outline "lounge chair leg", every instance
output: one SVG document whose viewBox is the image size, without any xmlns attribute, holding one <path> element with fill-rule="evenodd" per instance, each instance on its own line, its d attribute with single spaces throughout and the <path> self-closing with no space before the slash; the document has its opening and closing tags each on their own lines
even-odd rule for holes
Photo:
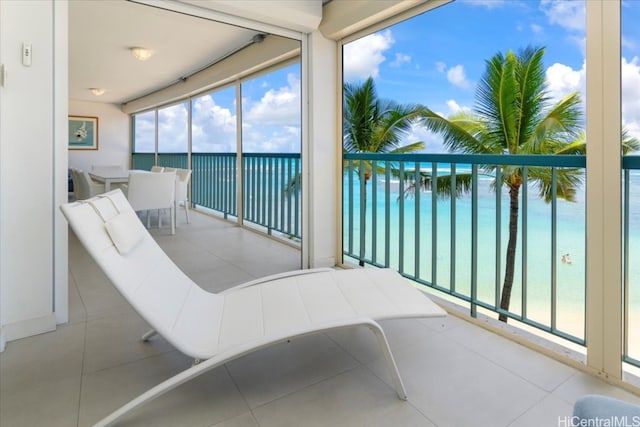
<svg viewBox="0 0 640 427">
<path fill-rule="evenodd" d="M 381 326 L 376 323 L 368 323 L 366 326 L 375 334 L 378 341 L 378 344 L 384 356 L 398 396 L 402 400 L 407 400 L 407 396 L 406 391 L 389 345 L 383 330 L 382 330 Z"/>
<path fill-rule="evenodd" d="M 171 234 L 174 235 L 175 233 L 175 226 L 176 220 L 175 215 L 176 211 L 175 206 L 171 206 L 170 209 L 170 216 L 171 230 Z"/>
<path fill-rule="evenodd" d="M 146 403 L 158 397 L 192 379 L 228 361 L 223 358 L 212 358 L 204 361 L 185 370 L 155 386 L 127 403 L 106 417 L 94 424 L 94 427 L 104 427 L 111 426 L 127 414 Z"/>
<path fill-rule="evenodd" d="M 142 341 L 147 342 L 154 336 L 158 334 L 157 333 L 154 329 L 152 329 L 142 335 Z"/>
</svg>

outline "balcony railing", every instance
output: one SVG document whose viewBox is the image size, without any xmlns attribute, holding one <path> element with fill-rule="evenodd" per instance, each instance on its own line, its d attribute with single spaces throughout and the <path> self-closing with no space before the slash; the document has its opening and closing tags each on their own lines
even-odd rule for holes
<svg viewBox="0 0 640 427">
<path fill-rule="evenodd" d="M 301 203 L 298 185 L 301 169 L 300 155 L 295 153 L 242 153 L 242 172 L 243 190 L 241 194 L 238 190 L 237 155 L 234 153 L 192 153 L 191 158 L 192 179 L 191 184 L 191 203 L 220 212 L 226 218 L 238 216 L 238 198 L 242 199 L 243 220 L 264 228 L 268 234 L 277 232 L 294 239 L 301 239 Z M 188 157 L 186 153 L 158 153 L 158 165 L 166 167 L 188 168 Z M 148 170 L 155 164 L 155 155 L 151 153 L 133 153 L 132 158 L 132 168 Z"/>
<path fill-rule="evenodd" d="M 548 204 L 539 197 L 537 185 L 527 176 L 530 168 L 547 168 L 553 181 L 563 168 L 585 168 L 585 156 L 492 156 L 433 154 L 386 155 L 382 154 L 344 154 L 343 250 L 347 259 L 376 266 L 394 268 L 406 277 L 469 306 L 472 317 L 480 310 L 504 314 L 511 318 L 579 345 L 585 346 L 586 289 L 585 198 L 583 185 L 578 188 L 575 202 L 563 201 L 553 192 Z M 226 217 L 238 217 L 238 197 L 242 202 L 244 220 L 291 237 L 300 238 L 301 210 L 299 187 L 300 156 L 296 154 L 243 154 L 241 192 L 238 187 L 237 159 L 235 153 L 193 153 L 192 203 L 221 212 Z M 625 156 L 623 160 L 623 279 L 625 326 L 623 357 L 626 362 L 640 367 L 640 340 L 633 338 L 640 336 L 640 268 L 640 228 L 640 158 Z M 509 196 L 506 188 L 492 186 L 496 179 L 495 173 L 486 173 L 488 165 L 522 167 L 523 183 L 520 195 L 515 279 L 509 311 L 500 309 L 500 297 L 504 276 L 509 219 Z M 451 194 L 464 175 L 471 177 L 469 191 L 457 197 L 440 197 L 437 184 L 426 191 L 413 187 L 412 176 L 430 176 L 432 183 L 445 176 Z M 187 168 L 187 154 L 158 154 L 158 165 Z M 133 154 L 133 168 L 149 169 L 155 162 L 154 154 Z M 363 186 L 366 170 L 370 175 L 367 186 Z M 368 168 L 357 167 L 367 162 Z"/>
<path fill-rule="evenodd" d="M 469 304 L 471 316 L 476 316 L 478 308 L 503 315 L 584 346 L 585 335 L 585 219 L 584 190 L 579 188 L 575 203 L 558 199 L 554 191 L 549 204 L 540 199 L 534 183 L 529 181 L 528 168 L 548 168 L 552 181 L 557 180 L 559 171 L 564 168 L 585 168 L 584 156 L 508 156 L 428 154 L 393 155 L 377 154 L 344 154 L 344 253 L 354 260 L 382 267 L 391 267 L 418 283 Z M 509 311 L 500 308 L 501 291 L 504 278 L 505 256 L 509 234 L 509 194 L 505 188 L 493 186 L 500 168 L 494 173 L 485 172 L 489 165 L 522 167 L 523 180 L 520 195 L 515 274 Z M 440 177 L 450 186 L 448 193 L 453 194 L 463 176 L 471 178 L 469 192 L 458 197 L 438 196 L 445 188 L 436 187 Z M 428 193 L 413 183 L 416 176 L 428 177 L 433 184 Z M 362 185 L 366 173 L 370 174 L 369 185 Z"/>
</svg>

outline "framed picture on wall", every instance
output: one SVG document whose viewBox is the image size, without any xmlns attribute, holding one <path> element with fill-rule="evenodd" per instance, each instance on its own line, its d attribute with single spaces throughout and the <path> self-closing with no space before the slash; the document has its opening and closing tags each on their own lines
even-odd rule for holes
<svg viewBox="0 0 640 427">
<path fill-rule="evenodd" d="M 98 117 L 86 116 L 69 116 L 68 137 L 68 148 L 71 150 L 98 150 Z"/>
</svg>

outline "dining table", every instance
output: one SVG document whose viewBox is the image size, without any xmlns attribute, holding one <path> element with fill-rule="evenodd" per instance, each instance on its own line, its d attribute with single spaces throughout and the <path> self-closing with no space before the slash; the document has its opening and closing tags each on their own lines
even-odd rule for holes
<svg viewBox="0 0 640 427">
<path fill-rule="evenodd" d="M 128 183 L 130 170 L 126 169 L 106 168 L 96 168 L 89 172 L 91 178 L 98 182 L 104 183 L 105 188 L 105 192 L 110 191 L 112 184 Z"/>
</svg>

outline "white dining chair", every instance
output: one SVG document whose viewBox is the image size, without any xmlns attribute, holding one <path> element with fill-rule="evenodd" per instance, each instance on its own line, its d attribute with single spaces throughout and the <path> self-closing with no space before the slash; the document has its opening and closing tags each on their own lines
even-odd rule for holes
<svg viewBox="0 0 640 427">
<path fill-rule="evenodd" d="M 105 192 L 105 188 L 104 184 L 93 181 L 87 172 L 76 168 L 71 168 L 72 174 L 72 178 L 74 182 L 74 194 L 76 200 L 85 200 Z"/>
<path fill-rule="evenodd" d="M 154 166 L 151 167 L 150 171 L 155 173 L 159 173 L 164 171 L 164 169 L 163 167 L 154 165 Z"/>
<path fill-rule="evenodd" d="M 158 210 L 158 227 L 162 228 L 162 216 L 159 211 L 165 209 L 170 209 L 170 216 L 171 234 L 175 234 L 175 189 L 176 173 L 154 173 L 143 171 L 130 171 L 129 176 L 127 197 L 131 205 L 136 212 L 146 211 L 147 228 L 150 227 L 150 210 Z"/>
<path fill-rule="evenodd" d="M 189 223 L 189 196 L 188 192 L 190 179 L 192 172 L 190 169 L 176 169 L 175 194 L 175 203 L 176 217 L 177 215 L 177 210 L 181 203 L 184 207 L 186 219 L 186 222 Z"/>
</svg>

